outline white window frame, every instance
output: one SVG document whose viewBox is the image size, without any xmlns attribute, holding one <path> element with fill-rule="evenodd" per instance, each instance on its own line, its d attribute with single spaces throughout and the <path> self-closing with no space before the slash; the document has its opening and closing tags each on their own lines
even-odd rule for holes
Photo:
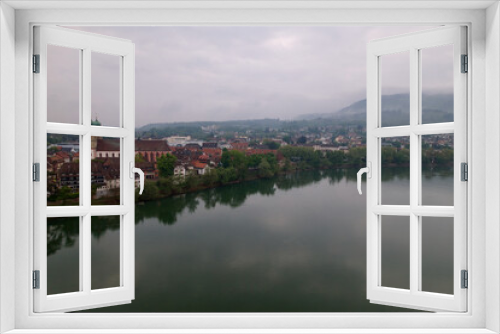
<svg viewBox="0 0 500 334">
<path fill-rule="evenodd" d="M 467 132 L 466 127 L 467 105 L 467 77 L 470 73 L 462 73 L 462 55 L 467 55 L 466 28 L 462 26 L 446 26 L 413 33 L 370 41 L 367 52 L 367 161 L 371 176 L 367 180 L 367 296 L 371 302 L 385 305 L 400 306 L 433 311 L 445 310 L 460 312 L 467 310 L 467 290 L 461 287 L 461 270 L 467 270 L 467 182 L 462 181 L 460 173 L 461 163 L 467 163 Z M 421 95 L 422 83 L 422 51 L 426 49 L 452 44 L 453 50 L 452 56 L 453 82 L 454 122 L 423 124 Z M 446 294 L 422 291 L 422 217 L 451 217 L 453 221 L 453 294 Z M 454 172 L 453 176 L 454 204 L 450 206 L 422 205 L 421 160 L 421 135 L 454 134 Z M 383 127 L 382 120 L 381 101 L 383 66 L 391 66 L 383 62 L 384 56 L 404 52 L 409 57 L 409 125 Z M 382 155 L 381 151 L 383 138 L 393 138 L 406 135 L 410 141 L 410 160 L 409 205 L 384 205 L 381 201 L 383 187 L 381 181 L 382 167 L 381 163 Z M 383 218 L 390 215 L 399 216 L 402 224 L 409 223 L 409 290 L 383 286 L 382 277 Z"/>
<path fill-rule="evenodd" d="M 491 333 L 500 331 L 500 265 L 499 261 L 500 179 L 498 168 L 500 161 L 500 137 L 498 133 L 500 101 L 500 15 L 497 1 L 445 1 L 423 2 L 410 1 L 386 2 L 382 1 L 362 2 L 341 2 L 301 1 L 290 3 L 277 1 L 224 3 L 213 1 L 208 3 L 150 2 L 85 2 L 8 1 L 0 4 L 0 29 L 0 44 L 0 68 L 3 72 L 0 78 L 0 214 L 2 219 L 0 242 L 0 309 L 1 331 L 15 329 L 14 333 L 34 333 L 41 329 L 70 333 L 84 328 L 89 333 L 109 332 L 113 329 L 128 329 L 128 333 L 142 333 L 156 329 L 160 332 L 187 332 L 206 333 L 223 332 L 258 333 L 283 332 L 340 333 L 405 332 L 418 333 Z M 331 25 L 361 23 L 365 25 L 380 24 L 434 25 L 439 24 L 464 24 L 468 26 L 470 69 L 469 81 L 468 150 L 470 154 L 468 204 L 469 236 L 469 267 L 468 312 L 463 314 L 447 313 L 424 314 L 414 313 L 393 314 L 389 313 L 333 313 L 221 314 L 34 314 L 31 284 L 31 270 L 33 206 L 29 198 L 32 193 L 31 171 L 32 155 L 32 77 L 30 71 L 33 24 L 90 25 L 104 24 L 115 25 L 209 25 L 326 24 Z M 92 9 L 98 6 L 116 9 L 103 11 Z M 32 9 L 14 11 L 10 6 Z M 15 141 L 13 146 L 8 134 L 14 134 Z M 6 128 L 15 124 L 15 132 Z M 15 199 L 8 199 L 12 194 L 15 188 Z M 122 9 L 131 6 L 135 9 Z"/>
<path fill-rule="evenodd" d="M 33 76 L 34 90 L 34 162 L 40 163 L 39 171 L 40 175 L 39 182 L 33 183 L 34 203 L 34 246 L 33 269 L 39 271 L 39 288 L 34 290 L 34 312 L 70 311 L 128 303 L 134 299 L 135 291 L 134 253 L 135 237 L 134 167 L 135 121 L 135 56 L 134 45 L 131 41 L 63 28 L 42 25 L 34 27 L 34 53 L 39 55 L 39 73 Z M 47 122 L 47 109 L 48 45 L 61 46 L 78 50 L 80 59 L 80 97 L 79 124 L 70 124 Z M 79 291 L 67 293 L 48 295 L 47 288 L 47 217 L 75 217 L 79 219 L 79 243 L 80 247 L 79 276 Z M 64 134 L 78 136 L 80 144 L 79 183 L 80 202 L 78 206 L 47 206 L 47 199 L 45 195 L 47 191 L 47 163 L 47 134 Z M 97 216 L 118 216 L 120 220 L 120 230 L 119 286 L 105 289 L 91 289 L 91 230 L 92 218 Z M 119 61 L 119 93 L 119 127 L 91 126 L 92 52 L 116 56 Z M 120 205 L 91 205 L 91 136 L 110 137 L 120 141 Z"/>
</svg>

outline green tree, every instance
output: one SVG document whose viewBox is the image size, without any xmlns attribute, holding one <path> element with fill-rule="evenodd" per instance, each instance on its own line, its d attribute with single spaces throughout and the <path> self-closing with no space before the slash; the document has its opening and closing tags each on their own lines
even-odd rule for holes
<svg viewBox="0 0 500 334">
<path fill-rule="evenodd" d="M 291 144 L 292 143 L 292 139 L 290 135 L 287 135 L 283 137 L 283 142 L 284 140 L 287 144 Z"/>
<path fill-rule="evenodd" d="M 263 144 L 269 147 L 269 149 L 275 150 L 279 149 L 281 145 L 278 143 L 274 141 L 267 139 L 266 138 L 263 142 Z"/>
<path fill-rule="evenodd" d="M 223 184 L 225 184 L 236 181 L 238 179 L 238 175 L 236 169 L 231 167 L 227 168 L 219 170 L 220 176 L 220 182 Z"/>
<path fill-rule="evenodd" d="M 255 154 L 247 157 L 247 164 L 249 168 L 258 168 L 258 167 L 262 160 L 262 155 L 256 154 Z"/>
<path fill-rule="evenodd" d="M 137 198 L 139 190 L 137 188 L 136 191 L 136 199 L 139 199 L 145 201 L 157 199 L 160 197 L 160 192 L 158 188 L 155 183 L 155 182 L 150 181 L 146 181 L 144 186 L 144 190 L 141 196 Z"/>
<path fill-rule="evenodd" d="M 267 160 L 268 159 L 262 159 L 261 163 L 259 165 L 259 171 L 258 173 L 260 177 L 268 178 L 274 176 L 274 172 L 271 166 Z"/>
<path fill-rule="evenodd" d="M 283 171 L 288 172 L 292 170 L 292 167 L 291 162 L 289 158 L 285 158 L 284 164 L 283 167 Z"/>
<path fill-rule="evenodd" d="M 297 139 L 297 144 L 303 144 L 307 143 L 307 138 L 304 136 L 302 136 Z"/>
<path fill-rule="evenodd" d="M 356 148 L 351 148 L 349 151 L 348 155 L 347 155 L 349 163 L 352 164 L 358 165 L 363 163 L 366 159 L 366 148 L 364 147 L 360 147 Z M 384 147 L 382 150 L 382 157 L 384 154 Z"/>
<path fill-rule="evenodd" d="M 175 156 L 168 153 L 165 155 L 163 155 L 157 159 L 157 167 L 159 171 L 159 173 L 161 177 L 165 177 L 172 176 L 174 173 L 175 164 L 177 160 Z"/>
<path fill-rule="evenodd" d="M 339 151 L 328 151 L 326 155 L 327 159 L 334 165 L 339 165 L 343 163 L 345 158 L 345 155 L 343 151 L 337 150 Z"/>
<path fill-rule="evenodd" d="M 140 163 L 145 162 L 145 160 L 143 156 L 141 154 L 137 153 L 135 156 L 135 163 Z"/>
<path fill-rule="evenodd" d="M 246 158 L 245 154 L 239 151 L 235 150 L 232 150 L 228 151 L 224 151 L 222 154 L 221 158 L 221 162 L 224 168 L 231 168 L 229 167 L 238 168 L 236 169 L 241 168 L 244 166 L 246 167 Z"/>
<path fill-rule="evenodd" d="M 407 149 L 400 149 L 396 154 L 394 158 L 394 162 L 398 164 L 408 164 L 410 160 L 410 151 Z"/>
</svg>

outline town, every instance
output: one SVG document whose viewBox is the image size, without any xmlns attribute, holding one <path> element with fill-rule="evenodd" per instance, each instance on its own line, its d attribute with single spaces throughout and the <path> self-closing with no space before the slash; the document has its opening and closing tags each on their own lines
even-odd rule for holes
<svg viewBox="0 0 500 334">
<path fill-rule="evenodd" d="M 362 166 L 366 159 L 366 128 L 362 125 L 340 125 L 331 123 L 324 126 L 302 126 L 295 129 L 254 128 L 243 132 L 218 128 L 216 124 L 196 127 L 203 134 L 196 137 L 184 133 L 160 138 L 151 136 L 156 130 L 144 133 L 135 140 L 135 166 L 143 170 L 147 179 L 144 199 L 153 199 L 256 178 L 271 177 L 277 174 L 300 170 L 338 168 L 352 168 Z M 79 200 L 79 141 L 77 136 L 69 136 L 49 134 L 47 138 L 47 195 L 48 205 L 74 205 Z M 91 164 L 92 204 L 120 204 L 120 140 L 116 138 L 91 137 Z M 453 162 L 453 134 L 444 135 L 422 136 L 423 164 L 445 165 Z M 382 164 L 394 166 L 409 166 L 409 137 L 383 138 L 382 145 Z M 100 125 L 96 119 L 92 124 Z"/>
</svg>

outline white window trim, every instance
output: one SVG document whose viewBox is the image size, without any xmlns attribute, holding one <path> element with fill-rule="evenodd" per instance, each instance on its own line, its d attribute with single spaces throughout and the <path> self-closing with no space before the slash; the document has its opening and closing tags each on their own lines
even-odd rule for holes
<svg viewBox="0 0 500 334">
<path fill-rule="evenodd" d="M 288 4 L 284 1 L 272 1 L 268 3 L 243 1 L 229 9 L 220 9 L 230 5 L 215 1 L 207 3 L 191 2 L 185 4 L 164 2 L 159 5 L 172 8 L 135 10 L 119 9 L 102 11 L 89 9 L 20 10 L 15 12 L 15 75 L 11 70 L 13 63 L 13 11 L 8 5 L 41 8 L 48 6 L 71 6 L 70 2 L 25 2 L 9 1 L 0 5 L 0 68 L 2 72 L 0 79 L 0 206 L 2 223 L 0 229 L 0 294 L 0 332 L 15 329 L 14 333 L 35 333 L 39 329 L 59 330 L 66 333 L 86 329 L 85 333 L 114 332 L 141 333 L 150 332 L 189 332 L 204 333 L 255 332 L 264 333 L 285 332 L 338 333 L 407 332 L 418 333 L 491 333 L 500 331 L 500 265 L 499 261 L 500 179 L 498 168 L 500 161 L 500 138 L 498 134 L 500 101 L 500 21 L 497 1 L 484 1 L 384 2 L 343 2 L 299 1 Z M 344 24 L 356 23 L 371 24 L 466 24 L 470 27 L 469 54 L 471 59 L 469 81 L 469 120 L 468 124 L 470 164 L 469 209 L 469 254 L 470 286 L 468 292 L 469 312 L 463 314 L 447 313 L 428 314 L 410 313 L 395 314 L 387 313 L 353 313 L 201 314 L 33 314 L 32 293 L 30 287 L 32 243 L 32 196 L 32 184 L 30 179 L 32 156 L 32 113 L 30 59 L 32 43 L 32 24 L 90 25 L 104 23 L 112 25 L 159 24 L 187 25 Z M 120 7 L 120 3 L 107 2 L 79 1 L 73 7 L 111 6 Z M 122 2 L 124 6 L 159 6 L 146 0 L 142 5 L 136 2 Z M 12 130 L 7 130 L 15 123 L 15 145 L 12 145 Z M 6 197 L 12 197 L 12 189 L 16 189 L 14 202 Z M 473 9 L 449 9 L 454 6 Z M 205 9 L 211 4 L 219 9 Z M 183 6 L 191 9 L 179 9 L 175 7 Z M 12 97 L 15 92 L 15 109 Z"/>
</svg>

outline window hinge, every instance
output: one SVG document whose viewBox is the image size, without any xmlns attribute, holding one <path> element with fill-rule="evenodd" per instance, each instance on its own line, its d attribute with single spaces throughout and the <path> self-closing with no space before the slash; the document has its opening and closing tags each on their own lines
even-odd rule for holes
<svg viewBox="0 0 500 334">
<path fill-rule="evenodd" d="M 463 289 L 467 289 L 468 287 L 468 271 L 466 270 L 461 270 L 461 288 Z"/>
<path fill-rule="evenodd" d="M 461 56 L 461 73 L 468 73 L 468 56 L 464 54 L 462 55 Z"/>
<path fill-rule="evenodd" d="M 40 55 L 36 54 L 34 54 L 33 57 L 33 65 L 32 63 L 33 69 L 32 67 L 33 73 L 39 73 L 40 71 Z"/>
<path fill-rule="evenodd" d="M 32 276 L 33 284 L 33 289 L 39 289 L 40 287 L 40 271 L 38 270 L 34 270 L 33 273 L 33 278 Z"/>
<path fill-rule="evenodd" d="M 40 164 L 38 163 L 34 163 L 33 166 L 33 181 L 38 182 L 40 181 Z"/>
<path fill-rule="evenodd" d="M 468 164 L 466 163 L 461 163 L 461 181 L 468 181 Z"/>
</svg>

